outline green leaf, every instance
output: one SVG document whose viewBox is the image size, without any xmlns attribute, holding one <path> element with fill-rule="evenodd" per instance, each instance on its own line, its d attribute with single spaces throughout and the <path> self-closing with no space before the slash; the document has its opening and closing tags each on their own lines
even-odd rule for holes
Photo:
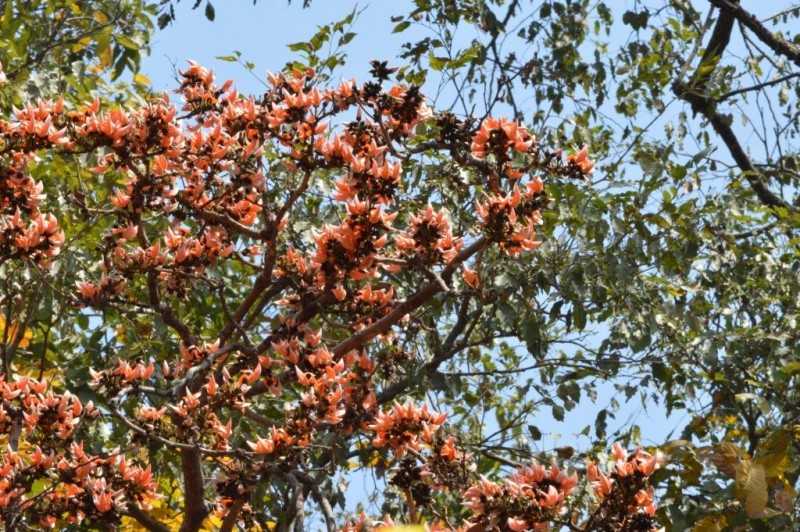
<svg viewBox="0 0 800 532">
<path fill-rule="evenodd" d="M 299 42 L 287 45 L 290 50 L 296 52 L 301 52 L 299 51 L 310 53 L 312 49 L 311 44 L 307 42 Z"/>
<path fill-rule="evenodd" d="M 393 33 L 399 33 L 404 31 L 411 25 L 411 21 L 402 21 L 395 26 L 392 32 Z"/>
<path fill-rule="evenodd" d="M 608 412 L 606 409 L 602 409 L 597 415 L 594 423 L 595 427 L 595 433 L 599 441 L 600 440 L 604 439 L 606 435 L 607 425 L 607 420 Z"/>
<path fill-rule="evenodd" d="M 440 71 L 444 69 L 448 62 L 446 58 L 437 57 L 431 51 L 428 55 L 429 66 L 436 71 Z"/>
<path fill-rule="evenodd" d="M 139 50 L 141 47 L 134 41 L 128 37 L 121 35 L 116 35 L 115 38 L 116 42 L 125 48 L 129 50 Z"/>
<path fill-rule="evenodd" d="M 573 306 L 572 323 L 576 330 L 581 331 L 585 328 L 586 324 L 586 313 L 584 308 L 579 302 Z"/>
<path fill-rule="evenodd" d="M 341 46 L 345 45 L 352 41 L 353 39 L 357 34 L 354 32 L 347 32 L 339 38 L 338 44 Z"/>
<path fill-rule="evenodd" d="M 205 14 L 206 18 L 210 21 L 214 21 L 215 19 L 215 10 L 213 6 L 210 1 L 206 3 L 205 10 Z"/>
</svg>

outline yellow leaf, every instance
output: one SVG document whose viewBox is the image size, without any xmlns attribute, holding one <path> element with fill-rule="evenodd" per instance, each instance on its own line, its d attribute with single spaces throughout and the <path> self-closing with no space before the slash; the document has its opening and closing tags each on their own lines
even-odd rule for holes
<svg viewBox="0 0 800 532">
<path fill-rule="evenodd" d="M 12 321 L 7 331 L 6 329 L 6 322 L 4 316 L 0 315 L 0 341 L 4 341 L 8 344 L 12 344 L 18 332 L 19 323 Z M 18 345 L 19 347 L 24 348 L 28 347 L 33 336 L 32 330 L 26 327 L 23 336 Z"/>
<path fill-rule="evenodd" d="M 768 494 L 765 468 L 760 464 L 754 463 L 746 459 L 741 461 L 736 469 L 736 494 L 740 501 L 744 503 L 746 512 L 749 517 L 759 517 L 763 515 L 768 501 Z"/>
<path fill-rule="evenodd" d="M 93 15 L 94 20 L 98 22 L 100 24 L 105 24 L 109 22 L 109 18 L 106 14 L 101 11 L 95 11 Z"/>
<path fill-rule="evenodd" d="M 144 75 L 145 74 L 137 73 L 133 78 L 134 83 L 144 86 L 148 86 L 152 83 L 148 76 Z"/>
<path fill-rule="evenodd" d="M 222 519 L 215 515 L 211 515 L 205 519 L 201 528 L 201 532 L 212 532 L 219 529 L 222 524 Z"/>
<path fill-rule="evenodd" d="M 716 467 L 724 474 L 731 477 L 735 477 L 737 469 L 743 454 L 739 448 L 733 444 L 728 442 L 724 442 L 714 447 L 713 453 L 711 460 Z"/>
<path fill-rule="evenodd" d="M 776 478 L 781 476 L 790 465 L 789 461 L 788 452 L 792 437 L 790 432 L 784 429 L 780 429 L 773 432 L 765 439 L 760 444 L 755 454 L 755 462 L 763 466 L 768 478 Z"/>
<path fill-rule="evenodd" d="M 104 69 L 110 67 L 112 63 L 113 57 L 113 51 L 110 45 L 107 45 L 98 52 L 98 56 L 100 60 L 100 67 Z"/>
<path fill-rule="evenodd" d="M 78 52 L 84 49 L 91 44 L 92 40 L 92 36 L 86 36 L 75 42 L 71 47 L 72 52 Z"/>
<path fill-rule="evenodd" d="M 369 458 L 366 465 L 372 467 L 373 467 L 379 464 L 382 460 L 382 456 L 377 452 L 373 452 L 369 457 Z"/>
</svg>

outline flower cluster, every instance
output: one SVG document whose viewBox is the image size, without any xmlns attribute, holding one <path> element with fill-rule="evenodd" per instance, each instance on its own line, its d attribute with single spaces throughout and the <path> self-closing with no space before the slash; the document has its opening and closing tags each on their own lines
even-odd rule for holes
<svg viewBox="0 0 800 532">
<path fill-rule="evenodd" d="M 451 226 L 447 216 L 447 212 L 443 210 L 435 211 L 432 206 L 428 205 L 425 210 L 410 219 L 407 230 L 402 234 L 395 235 L 395 245 L 403 255 L 407 255 L 424 264 L 433 264 L 452 261 L 463 246 L 463 240 L 453 236 Z"/>
<path fill-rule="evenodd" d="M 528 466 L 520 466 L 505 478 L 498 481 L 476 476 L 472 458 L 456 448 L 454 438 L 438 431 L 430 440 L 429 449 L 433 451 L 428 457 L 417 451 L 399 456 L 389 484 L 399 490 L 415 513 L 428 507 L 434 496 L 449 492 L 461 494 L 463 506 L 470 514 L 465 521 L 442 526 L 435 517 L 426 524 L 426 530 L 455 530 L 459 531 L 494 530 L 506 532 L 546 531 L 570 521 L 574 530 L 613 530 L 623 532 L 652 532 L 656 530 L 655 509 L 652 497 L 653 491 L 648 479 L 661 463 L 661 458 L 639 449 L 629 455 L 618 443 L 613 446 L 613 473 L 606 477 L 593 462 L 589 463 L 586 479 L 596 495 L 598 504 L 580 516 L 571 509 L 569 503 L 581 480 L 576 472 L 570 473 L 553 463 L 548 467 L 536 462 Z M 343 530 L 379 531 L 388 521 L 371 521 L 363 514 L 347 524 Z M 442 463 L 449 472 L 460 471 L 456 476 L 443 475 Z M 427 428 L 417 426 L 417 433 L 427 432 Z"/>
<path fill-rule="evenodd" d="M 53 528 L 59 523 L 78 524 L 87 519 L 94 523 L 116 524 L 130 504 L 146 506 L 155 494 L 155 483 L 150 468 L 130 463 L 119 451 L 102 454 L 89 454 L 75 437 L 82 426 L 100 414 L 90 402 L 85 405 L 76 397 L 68 392 L 61 394 L 50 391 L 46 382 L 24 377 L 8 381 L 0 376 L 0 434 L 7 438 L 8 446 L 0 454 L 0 518 L 6 523 L 14 522 L 20 515 L 26 514 L 30 521 L 44 528 Z"/>
<path fill-rule="evenodd" d="M 409 450 L 418 451 L 424 446 L 432 443 L 436 432 L 445 422 L 446 414 L 431 412 L 426 405 L 419 407 L 415 405 L 409 400 L 405 404 L 395 403 L 389 411 L 381 411 L 375 418 L 373 423 L 368 426 L 375 435 L 371 443 L 377 448 L 389 446 L 398 458 L 404 456 Z"/>
<path fill-rule="evenodd" d="M 517 152 L 524 153 L 528 151 L 535 142 L 535 137 L 529 133 L 527 129 L 515 122 L 502 118 L 498 119 L 490 117 L 482 122 L 479 129 L 472 139 L 471 150 L 472 155 L 478 159 L 484 159 L 489 155 L 493 155 L 498 159 L 505 159 L 508 155 L 508 150 L 512 149 Z"/>
<path fill-rule="evenodd" d="M 516 255 L 524 251 L 535 249 L 542 243 L 536 239 L 536 226 L 541 224 L 540 208 L 543 197 L 543 184 L 540 178 L 533 178 L 526 186 L 523 192 L 516 184 L 510 194 L 504 195 L 490 195 L 484 201 L 477 204 L 477 211 L 483 223 L 484 230 L 489 238 L 510 255 Z"/>
<path fill-rule="evenodd" d="M 595 513 L 598 521 L 619 526 L 618 530 L 649 531 L 656 528 L 654 517 L 656 508 L 653 499 L 653 490 L 648 481 L 649 477 L 660 467 L 663 460 L 659 453 L 651 454 L 639 448 L 630 454 L 617 443 L 612 448 L 613 463 L 611 472 L 607 474 L 603 473 L 596 463 L 590 461 L 587 467 L 587 475 L 599 504 Z"/>
<path fill-rule="evenodd" d="M 567 159 L 570 166 L 576 168 L 581 174 L 588 175 L 592 173 L 594 168 L 594 162 L 589 157 L 588 147 L 584 146 L 581 149 L 574 153 L 569 155 Z"/>
<path fill-rule="evenodd" d="M 548 530 L 550 521 L 559 515 L 566 498 L 571 494 L 578 482 L 577 474 L 569 475 L 554 464 L 548 468 L 535 462 L 532 466 L 520 468 L 504 481 L 499 483 L 482 478 L 464 492 L 464 504 L 472 513 L 468 526 L 472 527 L 476 526 L 483 530 L 507 530 L 518 532 L 529 530 Z"/>
<path fill-rule="evenodd" d="M 54 216 L 40 211 L 45 196 L 42 183 L 27 175 L 26 168 L 33 161 L 35 151 L 45 144 L 63 145 L 63 130 L 57 130 L 51 115 L 63 113 L 63 101 L 54 102 L 44 101 L 35 106 L 31 105 L 15 112 L 15 120 L 11 122 L 0 121 L 0 135 L 3 139 L 0 155 L 0 261 L 16 258 L 24 258 L 46 266 L 58 254 L 64 242 L 64 234 Z"/>
<path fill-rule="evenodd" d="M 282 446 L 291 446 L 294 442 L 294 438 L 287 433 L 284 429 L 277 429 L 273 427 L 271 433 L 266 438 L 259 438 L 254 442 L 248 442 L 248 446 L 258 455 L 268 455 L 273 454 L 276 450 Z"/>
<path fill-rule="evenodd" d="M 102 388 L 108 392 L 117 392 L 127 386 L 133 386 L 146 381 L 152 377 L 155 370 L 155 367 L 153 363 L 146 364 L 139 362 L 132 364 L 125 360 L 118 360 L 115 368 L 106 370 L 96 371 L 90 368 L 90 374 L 92 378 L 92 387 L 97 389 Z"/>
</svg>

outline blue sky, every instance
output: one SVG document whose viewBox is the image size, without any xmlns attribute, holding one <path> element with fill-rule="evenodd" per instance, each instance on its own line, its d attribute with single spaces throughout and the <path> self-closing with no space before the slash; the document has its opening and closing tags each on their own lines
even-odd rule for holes
<svg viewBox="0 0 800 532">
<path fill-rule="evenodd" d="M 257 66 L 255 71 L 262 77 L 267 70 L 277 71 L 294 56 L 286 45 L 309 39 L 319 26 L 342 19 L 357 5 L 361 11 L 355 26 L 357 35 L 348 48 L 348 64 L 342 71 L 343 79 L 364 78 L 369 69 L 368 62 L 373 59 L 388 59 L 396 55 L 408 34 L 392 34 L 389 16 L 406 12 L 407 1 L 378 1 L 368 4 L 330 0 L 315 1 L 309 9 L 302 9 L 302 1 L 296 1 L 289 5 L 283 0 L 260 0 L 255 6 L 248 0 L 217 0 L 215 22 L 207 21 L 201 9 L 194 11 L 190 10 L 191 2 L 183 2 L 177 7 L 178 22 L 155 34 L 152 43 L 152 53 L 143 63 L 143 70 L 151 79 L 156 90 L 174 87 L 173 63 L 181 68 L 189 58 L 215 70 L 219 79 L 235 79 L 237 86 L 243 92 L 260 90 L 260 83 L 236 64 L 219 61 L 215 57 L 229 54 L 235 50 L 242 51 L 243 59 L 254 62 Z"/>
<path fill-rule="evenodd" d="M 265 71 L 277 71 L 294 56 L 286 44 L 308 39 L 319 25 L 342 19 L 356 5 L 350 1 L 316 0 L 310 9 L 303 9 L 297 0 L 290 7 L 282 0 L 260 0 L 254 7 L 249 0 L 216 0 L 216 21 L 206 21 L 201 9 L 192 12 L 188 0 L 178 5 L 178 22 L 154 35 L 151 55 L 143 61 L 143 71 L 152 81 L 154 90 L 167 90 L 175 87 L 175 67 L 184 68 L 186 59 L 193 59 L 215 71 L 218 80 L 234 79 L 241 92 L 261 92 Z M 588 424 L 593 424 L 597 412 L 616 397 L 622 407 L 615 420 L 609 420 L 609 430 L 632 421 L 640 425 L 644 443 L 663 442 L 670 432 L 689 421 L 683 412 L 668 418 L 662 408 L 654 407 L 644 410 L 636 397 L 628 403 L 609 385 L 600 386 L 600 396 L 596 405 L 585 399 L 573 412 L 568 412 L 564 422 L 556 422 L 547 408 L 530 420 L 546 435 L 539 445 L 539 451 L 566 445 L 585 447 L 589 439 L 576 439 L 575 435 Z M 342 79 L 365 78 L 371 59 L 387 59 L 391 62 L 398 54 L 403 43 L 413 36 L 412 30 L 402 34 L 392 34 L 389 16 L 408 12 L 408 1 L 375 0 L 370 4 L 359 4 L 363 9 L 353 29 L 358 35 L 347 48 L 348 62 L 339 72 Z M 214 59 L 218 56 L 231 54 L 235 50 L 241 51 L 243 60 L 255 62 L 258 80 L 239 65 Z M 349 508 L 371 490 L 371 481 L 365 477 L 356 479 L 349 493 Z"/>
</svg>

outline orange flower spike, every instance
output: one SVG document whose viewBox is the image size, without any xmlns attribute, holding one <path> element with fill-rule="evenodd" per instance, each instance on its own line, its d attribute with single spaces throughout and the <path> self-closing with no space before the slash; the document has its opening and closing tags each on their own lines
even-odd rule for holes
<svg viewBox="0 0 800 532">
<path fill-rule="evenodd" d="M 550 485 L 547 490 L 547 492 L 539 492 L 542 497 L 539 500 L 539 504 L 544 508 L 551 508 L 555 507 L 561 503 L 562 498 L 558 491 L 553 485 Z"/>
<path fill-rule="evenodd" d="M 337 301 L 344 301 L 347 296 L 347 292 L 341 284 L 337 284 L 332 291 L 333 294 Z"/>
<path fill-rule="evenodd" d="M 204 387 L 209 397 L 214 397 L 216 394 L 218 389 L 218 385 L 213 374 L 214 373 L 210 374 Z"/>
<path fill-rule="evenodd" d="M 247 445 L 253 450 L 254 453 L 261 455 L 268 455 L 273 453 L 275 449 L 275 444 L 271 438 L 259 438 L 254 442 L 247 441 Z"/>
<path fill-rule="evenodd" d="M 584 145 L 579 151 L 568 156 L 568 162 L 576 166 L 584 175 L 588 175 L 592 173 L 594 168 L 594 162 L 589 158 L 588 147 Z"/>
<path fill-rule="evenodd" d="M 544 183 L 540 177 L 533 177 L 527 185 L 527 191 L 530 195 L 534 195 L 543 192 L 544 188 Z"/>
<path fill-rule="evenodd" d="M 458 451 L 455 445 L 455 439 L 453 436 L 449 436 L 446 440 L 439 453 L 441 457 L 448 461 L 453 461 L 457 459 L 459 455 Z"/>
</svg>

